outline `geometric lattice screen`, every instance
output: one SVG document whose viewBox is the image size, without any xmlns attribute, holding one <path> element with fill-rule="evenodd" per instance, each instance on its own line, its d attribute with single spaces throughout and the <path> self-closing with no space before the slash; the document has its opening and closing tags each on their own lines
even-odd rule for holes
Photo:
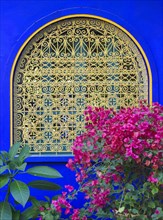
<svg viewBox="0 0 163 220">
<path fill-rule="evenodd" d="M 141 52 L 133 40 L 120 28 L 112 23 L 97 18 L 85 17 L 73 17 L 51 23 L 40 30 L 30 39 L 23 49 L 18 58 L 13 72 L 12 87 L 12 98 L 13 110 L 12 123 L 13 143 L 19 141 L 29 145 L 31 149 L 31 153 L 38 154 L 66 154 L 71 153 L 71 146 L 75 137 L 83 132 L 84 126 L 84 120 L 83 111 L 89 105 L 95 106 L 112 107 L 116 109 L 123 107 L 137 105 L 140 99 L 148 99 L 148 90 L 149 84 L 147 67 Z"/>
</svg>

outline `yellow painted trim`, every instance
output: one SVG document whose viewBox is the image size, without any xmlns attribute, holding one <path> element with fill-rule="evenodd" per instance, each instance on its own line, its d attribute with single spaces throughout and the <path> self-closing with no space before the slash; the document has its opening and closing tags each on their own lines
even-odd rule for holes
<svg viewBox="0 0 163 220">
<path fill-rule="evenodd" d="M 13 101 L 12 97 L 13 91 L 12 93 L 13 85 L 13 78 L 15 67 L 21 53 L 29 41 L 40 31 L 46 27 L 52 24 L 62 20 L 70 18 L 83 17 L 93 18 L 108 22 L 112 24 L 120 29 L 130 37 L 136 45 L 140 51 L 145 61 L 146 66 L 147 66 L 149 81 L 149 103 L 151 106 L 152 102 L 152 75 L 150 65 L 147 57 L 143 49 L 136 39 L 124 28 L 118 24 L 109 19 L 98 16 L 91 15 L 87 14 L 74 14 L 72 15 L 64 16 L 57 19 L 51 21 L 42 26 L 38 29 L 32 34 L 27 39 L 23 44 L 19 50 L 14 60 L 11 71 L 10 82 L 10 145 L 14 144 L 13 143 L 13 136 L 12 132 L 13 128 Z"/>
</svg>

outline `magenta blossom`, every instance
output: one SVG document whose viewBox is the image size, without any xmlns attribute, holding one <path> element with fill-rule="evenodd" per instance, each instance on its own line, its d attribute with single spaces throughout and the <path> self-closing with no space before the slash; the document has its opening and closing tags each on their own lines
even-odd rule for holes
<svg viewBox="0 0 163 220">
<path fill-rule="evenodd" d="M 152 183 L 157 183 L 158 182 L 158 178 L 154 178 L 154 174 L 153 171 L 149 177 L 148 176 L 148 181 Z"/>
<path fill-rule="evenodd" d="M 155 211 L 155 215 L 156 213 L 157 215 L 161 213 L 160 212 L 157 208 Z"/>
<path fill-rule="evenodd" d="M 125 216 L 127 220 L 139 215 L 151 219 L 151 213 L 160 214 L 159 208 L 155 210 L 160 201 L 158 193 L 161 188 L 162 181 L 160 175 L 163 163 L 162 159 L 163 155 L 163 107 L 156 103 L 149 107 L 141 102 L 139 107 L 135 107 L 123 108 L 116 112 L 112 109 L 105 109 L 101 107 L 89 107 L 84 111 L 86 122 L 85 131 L 80 136 L 76 137 L 72 147 L 74 158 L 69 160 L 66 166 L 75 173 L 76 180 L 79 185 L 79 189 L 75 190 L 71 185 L 64 185 L 68 192 L 64 192 L 57 200 L 52 202 L 57 212 L 61 212 L 64 207 L 65 213 L 70 215 L 70 220 L 86 220 L 93 215 L 98 218 L 102 216 L 113 219 L 121 219 L 121 216 Z M 83 192 L 86 203 L 82 209 L 72 209 L 71 200 L 77 197 L 78 192 Z M 147 211 L 146 204 L 150 204 Z M 134 207 L 134 211 L 131 207 Z"/>
<path fill-rule="evenodd" d="M 70 185 L 65 185 L 65 188 L 70 192 L 74 190 L 74 187 Z"/>
</svg>

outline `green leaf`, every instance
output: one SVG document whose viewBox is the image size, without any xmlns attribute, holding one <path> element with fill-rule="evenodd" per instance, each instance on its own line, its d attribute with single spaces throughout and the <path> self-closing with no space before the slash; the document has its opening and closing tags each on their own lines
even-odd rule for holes
<svg viewBox="0 0 163 220">
<path fill-rule="evenodd" d="M 62 188 L 58 185 L 54 183 L 48 181 L 40 180 L 36 180 L 31 182 L 30 183 L 29 181 L 28 186 L 39 189 L 44 190 L 58 190 Z"/>
<path fill-rule="evenodd" d="M 9 158 L 12 160 L 16 155 L 17 154 L 20 147 L 20 143 L 21 144 L 19 141 L 18 143 L 16 143 L 10 148 L 9 153 Z"/>
<path fill-rule="evenodd" d="M 152 193 L 154 196 L 157 192 L 158 194 L 158 189 L 159 188 L 156 187 L 152 188 Z"/>
<path fill-rule="evenodd" d="M 28 220 L 34 217 L 37 217 L 40 212 L 38 209 L 38 208 L 32 206 L 32 207 L 27 208 L 22 214 L 20 219 L 23 220 Z"/>
<path fill-rule="evenodd" d="M 10 208 L 11 206 L 12 213 L 17 210 L 15 208 L 10 202 Z"/>
<path fill-rule="evenodd" d="M 138 196 L 137 195 L 133 195 L 132 197 L 136 202 L 138 200 Z"/>
<path fill-rule="evenodd" d="M 5 151 L 1 151 L 1 153 L 4 159 L 8 159 L 8 155 L 9 156 L 8 152 Z"/>
<path fill-rule="evenodd" d="M 161 171 L 158 176 L 158 179 L 161 184 L 163 183 L 163 173 Z"/>
<path fill-rule="evenodd" d="M 25 171 L 27 164 L 28 163 L 23 163 L 21 166 L 17 167 L 18 170 Z"/>
<path fill-rule="evenodd" d="M 143 185 L 143 186 L 145 189 L 149 187 L 150 186 L 150 182 L 145 182 Z"/>
<path fill-rule="evenodd" d="M 48 206 L 50 206 L 48 202 L 44 202 L 44 206 L 46 209 L 50 207 Z"/>
<path fill-rule="evenodd" d="M 0 167 L 0 174 L 1 174 L 9 168 L 8 165 L 7 165 Z"/>
<path fill-rule="evenodd" d="M 9 203 L 5 202 L 1 202 L 0 205 L 0 220 L 12 220 L 12 213 L 11 208 Z"/>
<path fill-rule="evenodd" d="M 144 220 L 150 220 L 144 215 L 139 215 L 139 219 Z"/>
<path fill-rule="evenodd" d="M 134 191 L 134 186 L 131 184 L 127 183 L 125 186 L 125 188 L 131 191 Z"/>
<path fill-rule="evenodd" d="M 53 168 L 46 166 L 34 166 L 36 167 L 29 168 L 26 172 L 32 175 L 37 176 L 51 178 L 61 178 L 62 176 L 58 171 Z"/>
<path fill-rule="evenodd" d="M 124 211 L 125 207 L 123 207 L 125 206 L 121 207 L 118 209 L 118 213 L 122 213 Z"/>
<path fill-rule="evenodd" d="M 134 214 L 138 214 L 139 213 L 137 209 L 132 209 L 132 213 Z"/>
<path fill-rule="evenodd" d="M 50 199 L 48 196 L 44 196 L 45 199 L 50 203 L 51 200 Z"/>
<path fill-rule="evenodd" d="M 9 163 L 9 168 L 12 170 L 16 170 L 17 166 L 16 160 L 15 162 L 14 160 Z"/>
<path fill-rule="evenodd" d="M 13 220 L 19 220 L 20 218 L 20 211 L 18 209 L 17 211 L 13 211 L 12 214 L 12 216 Z"/>
<path fill-rule="evenodd" d="M 9 175 L 1 175 L 0 180 L 0 188 L 1 188 L 7 184 L 9 180 Z"/>
<path fill-rule="evenodd" d="M 54 220 L 54 216 L 52 214 L 48 213 L 45 217 L 45 220 Z"/>
<path fill-rule="evenodd" d="M 53 195 L 52 200 L 57 200 L 59 196 L 60 198 L 61 194 L 59 194 L 54 196 Z"/>
<path fill-rule="evenodd" d="M 155 208 L 155 203 L 151 201 L 148 203 L 148 207 L 153 208 Z"/>
<path fill-rule="evenodd" d="M 29 200 L 30 202 L 31 200 L 32 205 L 38 208 L 38 207 L 42 206 L 41 205 L 40 201 L 39 201 L 34 197 L 31 196 Z"/>
<path fill-rule="evenodd" d="M 28 200 L 30 193 L 28 186 L 24 183 L 20 181 L 14 180 L 16 181 L 13 181 L 10 185 L 10 191 L 15 200 L 19 203 L 24 207 L 26 203 Z"/>
<path fill-rule="evenodd" d="M 116 170 L 115 166 L 110 166 L 110 168 L 109 166 L 110 170 Z"/>
<path fill-rule="evenodd" d="M 0 166 L 3 166 L 3 162 L 1 158 L 0 161 Z"/>
<path fill-rule="evenodd" d="M 30 152 L 30 149 L 28 145 L 25 145 L 24 148 L 23 146 L 21 150 L 18 158 L 21 163 L 30 155 L 29 150 Z"/>
</svg>

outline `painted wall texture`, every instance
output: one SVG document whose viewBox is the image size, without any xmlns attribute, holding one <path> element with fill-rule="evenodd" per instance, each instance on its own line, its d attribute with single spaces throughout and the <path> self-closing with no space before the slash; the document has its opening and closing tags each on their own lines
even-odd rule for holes
<svg viewBox="0 0 163 220">
<path fill-rule="evenodd" d="M 163 26 L 163 0 L 81 0 L 24 0 L 1 0 L 0 15 L 0 22 L 1 26 L 0 31 L 0 149 L 8 149 L 10 145 L 10 75 L 13 62 L 19 49 L 26 39 L 35 31 L 43 25 L 50 21 L 63 16 L 74 14 L 89 14 L 103 17 L 111 20 L 122 26 L 132 34 L 143 48 L 149 61 L 151 67 L 153 82 L 153 102 L 157 101 L 163 105 Z M 30 159 L 31 165 L 42 162 L 59 169 L 64 177 L 64 180 L 59 181 L 62 185 L 67 184 L 74 179 L 73 174 L 65 168 L 65 162 L 67 161 L 67 157 L 60 158 L 50 157 L 43 157 L 41 158 L 37 157 L 33 159 Z"/>
<path fill-rule="evenodd" d="M 50 21 L 63 16 L 73 14 L 91 14 L 107 18 L 116 22 L 128 30 L 138 41 L 143 48 L 149 60 L 152 69 L 153 85 L 153 101 L 157 101 L 163 104 L 162 86 L 163 82 L 163 4 L 163 0 L 100 0 L 85 0 L 81 1 L 75 0 L 68 1 L 64 0 L 47 0 L 49 1 L 41 0 L 22 0 L 24 1 L 16 0 L 2 0 L 0 10 L 1 10 L 0 49 L 0 79 L 1 87 L 0 91 L 1 97 L 1 110 L 0 108 L 1 126 L 1 147 L 9 147 L 10 131 L 10 104 L 9 100 L 10 92 L 10 74 L 12 65 L 15 57 L 19 49 L 25 40 L 36 30 L 43 25 Z"/>
</svg>

